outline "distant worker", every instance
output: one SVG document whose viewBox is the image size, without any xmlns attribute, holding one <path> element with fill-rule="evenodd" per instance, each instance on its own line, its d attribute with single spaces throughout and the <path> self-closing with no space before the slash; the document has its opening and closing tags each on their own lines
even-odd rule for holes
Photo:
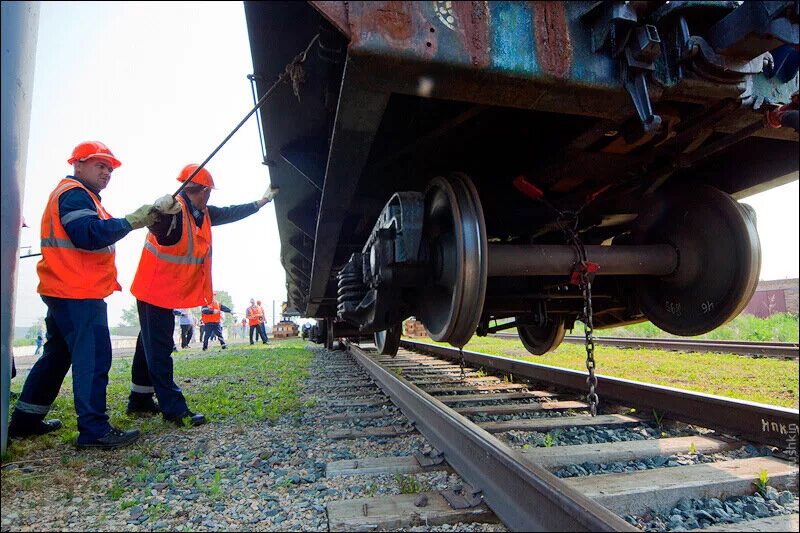
<svg viewBox="0 0 800 533">
<path fill-rule="evenodd" d="M 242 339 L 246 339 L 247 323 L 247 319 L 248 318 L 244 317 L 241 320 L 241 326 L 240 324 L 241 329 L 240 331 L 241 335 L 240 335 Z"/>
<path fill-rule="evenodd" d="M 232 311 L 226 306 L 219 303 L 216 298 L 216 293 L 213 293 L 213 298 L 211 303 L 202 307 L 202 311 L 206 325 L 207 332 L 202 349 L 203 351 L 207 350 L 208 341 L 214 338 L 218 338 L 223 349 L 227 348 L 223 335 L 221 323 L 221 312 L 231 313 Z"/>
<path fill-rule="evenodd" d="M 253 335 L 255 331 L 255 338 L 257 341 L 261 332 L 261 328 L 260 326 L 263 320 L 263 312 L 259 306 L 257 306 L 255 300 L 251 298 L 250 301 L 250 305 L 246 311 L 247 320 L 250 327 L 249 330 L 249 337 L 250 345 L 254 344 Z M 262 342 L 266 344 L 266 338 L 262 335 Z"/>
<path fill-rule="evenodd" d="M 260 300 L 256 302 L 260 311 L 260 315 L 261 319 L 259 326 L 259 330 L 265 345 L 269 342 L 266 330 L 266 315 Z"/>
<path fill-rule="evenodd" d="M 188 348 L 193 335 L 193 317 L 190 309 L 184 308 L 177 310 L 179 318 L 179 323 L 181 330 L 181 348 Z"/>
<path fill-rule="evenodd" d="M 256 212 L 277 194 L 277 189 L 270 188 L 260 199 L 250 203 L 220 208 L 207 205 L 214 183 L 209 171 L 202 168 L 175 199 L 169 198 L 156 206 L 162 215 L 156 224 L 150 227 L 131 289 L 137 301 L 143 341 L 141 350 L 135 352 L 132 368 L 132 391 L 129 397 L 128 412 L 148 414 L 159 408 L 165 419 L 182 426 L 185 419 L 193 426 L 205 423 L 205 416 L 191 412 L 180 388 L 176 385 L 170 348 L 174 319 L 172 310 L 176 308 L 191 308 L 210 304 L 213 300 L 211 264 L 212 233 L 211 227 L 240 220 Z M 199 165 L 189 164 L 182 169 L 177 179 L 181 182 L 187 181 Z M 208 315 L 203 315 L 203 322 L 209 324 Z M 158 400 L 158 408 L 153 400 L 153 392 Z M 207 344 L 207 335 L 202 340 Z"/>
<path fill-rule="evenodd" d="M 106 391 L 112 354 L 105 298 L 121 288 L 117 281 L 114 244 L 133 230 L 150 225 L 159 219 L 153 205 L 145 205 L 123 218 L 112 218 L 101 204 L 100 192 L 108 186 L 113 171 L 122 164 L 102 142 L 92 141 L 77 145 L 68 161 L 74 172 L 60 181 L 49 197 L 41 222 L 41 245 L 42 257 L 37 266 L 39 280 L 38 291 L 47 307 L 46 320 L 47 338 L 42 355 L 30 370 L 10 421 L 9 436 L 13 438 L 47 433 L 62 427 L 59 420 L 44 421 L 71 365 L 75 408 L 77 415 L 77 448 L 114 448 L 132 443 L 139 437 L 139 430 L 124 431 L 111 426 L 106 410 Z"/>
<path fill-rule="evenodd" d="M 34 355 L 40 355 L 42 347 L 44 343 L 45 334 L 43 329 L 40 325 L 37 332 L 36 343 L 36 347 Z"/>
</svg>

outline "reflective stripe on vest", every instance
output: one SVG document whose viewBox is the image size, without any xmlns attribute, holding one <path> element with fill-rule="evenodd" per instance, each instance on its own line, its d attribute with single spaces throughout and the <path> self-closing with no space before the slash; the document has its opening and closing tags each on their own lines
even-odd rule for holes
<svg viewBox="0 0 800 533">
<path fill-rule="evenodd" d="M 148 233 L 131 289 L 132 294 L 138 299 L 156 306 L 170 309 L 187 308 L 205 305 L 212 300 L 211 273 L 211 239 L 210 218 L 206 209 L 204 227 L 198 228 L 182 196 L 176 197 L 181 206 L 182 227 L 180 240 L 176 243 L 168 246 L 159 245 L 155 235 Z"/>
<path fill-rule="evenodd" d="M 116 279 L 115 249 L 113 245 L 96 250 L 89 250 L 76 247 L 69 238 L 64 227 L 65 223 L 87 216 L 96 216 L 102 220 L 113 218 L 103 207 L 96 195 L 74 178 L 64 178 L 51 193 L 42 220 L 40 238 L 42 258 L 36 266 L 40 281 L 37 291 L 42 295 L 65 298 L 80 299 L 88 298 L 101 299 L 121 288 Z M 59 200 L 62 194 L 74 188 L 80 188 L 86 191 L 95 206 L 95 212 L 87 208 L 68 213 L 62 221 L 59 210 Z"/>
</svg>

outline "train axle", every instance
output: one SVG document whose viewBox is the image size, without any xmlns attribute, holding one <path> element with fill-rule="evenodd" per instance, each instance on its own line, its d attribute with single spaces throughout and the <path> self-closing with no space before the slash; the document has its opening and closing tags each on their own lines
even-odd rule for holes
<svg viewBox="0 0 800 533">
<path fill-rule="evenodd" d="M 396 353 L 402 320 L 413 315 L 422 321 L 433 339 L 462 347 L 476 331 L 485 335 L 490 319 L 514 318 L 521 340 L 531 353 L 542 354 L 556 348 L 582 311 L 580 292 L 568 282 L 580 259 L 575 246 L 567 244 L 490 244 L 478 191 L 466 175 L 455 173 L 433 179 L 424 193 L 395 193 L 384 208 L 366 245 L 339 271 L 339 320 L 353 325 L 360 334 L 374 334 L 381 353 Z M 635 220 L 617 230 L 618 236 L 603 244 L 585 242 L 586 259 L 597 265 L 594 295 L 596 325 L 601 328 L 650 319 L 660 328 L 675 334 L 697 335 L 715 328 L 734 317 L 748 301 L 755 288 L 760 267 L 760 246 L 751 209 L 711 186 L 699 186 L 690 191 L 667 189 L 644 199 Z"/>
</svg>

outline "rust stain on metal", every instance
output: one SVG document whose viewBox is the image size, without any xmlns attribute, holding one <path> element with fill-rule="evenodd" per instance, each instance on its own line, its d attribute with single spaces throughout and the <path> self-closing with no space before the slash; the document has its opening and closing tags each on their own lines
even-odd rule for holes
<svg viewBox="0 0 800 533">
<path fill-rule="evenodd" d="M 489 65 L 489 14 L 487 1 L 473 1 L 471 2 L 454 2 L 453 7 L 463 32 L 465 47 L 470 56 L 473 65 L 479 67 L 485 67 Z"/>
<path fill-rule="evenodd" d="M 529 4 L 534 11 L 534 35 L 539 63 L 545 72 L 558 78 L 565 78 L 571 69 L 572 57 L 572 46 L 563 2 L 555 1 L 547 1 L 543 2 L 533 2 Z"/>
<path fill-rule="evenodd" d="M 310 1 L 311 5 L 321 13 L 324 18 L 340 31 L 346 38 L 351 39 L 351 29 L 349 24 L 348 7 L 349 2 L 345 1 Z"/>
<path fill-rule="evenodd" d="M 390 1 L 388 2 L 375 2 L 376 6 L 372 9 L 367 9 L 363 12 L 364 17 L 361 21 L 364 27 L 381 33 L 388 39 L 395 41 L 407 41 L 413 36 L 412 17 L 409 8 L 409 3 L 402 1 Z"/>
</svg>

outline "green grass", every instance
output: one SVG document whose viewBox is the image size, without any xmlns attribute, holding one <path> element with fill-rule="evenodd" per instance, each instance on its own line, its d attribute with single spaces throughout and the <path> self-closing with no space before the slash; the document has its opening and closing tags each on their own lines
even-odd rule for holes
<svg viewBox="0 0 800 533">
<path fill-rule="evenodd" d="M 429 488 L 425 482 L 418 481 L 414 476 L 401 474 L 396 474 L 395 479 L 401 494 L 413 494 L 427 491 Z"/>
<path fill-rule="evenodd" d="M 751 315 L 740 315 L 728 323 L 708 333 L 692 338 L 696 339 L 719 340 L 739 340 L 768 342 L 797 342 L 800 335 L 798 314 L 778 313 L 766 318 L 761 318 Z M 597 336 L 618 337 L 665 338 L 685 338 L 669 334 L 658 328 L 650 322 L 646 321 L 641 323 L 594 331 Z M 583 327 L 581 323 L 576 323 L 576 327 L 571 334 L 583 335 Z M 501 331 L 503 333 L 516 333 L 516 327 Z M 511 320 L 497 320 L 498 324 Z"/>
<path fill-rule="evenodd" d="M 675 352 L 655 350 L 626 350 L 605 346 L 597 346 L 595 352 L 598 374 L 658 384 L 763 403 L 798 408 L 798 362 L 766 358 L 751 358 L 728 354 Z M 518 339 L 505 339 L 493 337 L 474 337 L 463 349 L 495 355 L 507 356 L 552 366 L 581 370 L 585 370 L 585 349 L 581 344 L 562 344 L 555 352 L 542 356 L 533 356 L 527 352 Z"/>
<path fill-rule="evenodd" d="M 26 346 L 32 346 L 36 344 L 35 340 L 31 339 L 23 338 L 18 338 L 13 340 L 13 346 L 15 347 Z"/>
<path fill-rule="evenodd" d="M 708 333 L 693 338 L 715 340 L 734 340 L 782 342 L 798 342 L 798 315 L 779 313 L 764 319 L 750 315 L 740 315 L 730 322 Z M 661 338 L 683 338 L 671 335 L 659 329 L 649 321 L 642 323 L 595 331 L 598 336 Z M 582 331 L 582 326 L 578 325 L 575 331 Z"/>
<path fill-rule="evenodd" d="M 305 342 L 297 340 L 278 343 L 266 346 L 232 345 L 228 350 L 203 353 L 198 349 L 173 353 L 176 382 L 182 389 L 191 410 L 205 414 L 210 423 L 229 422 L 243 425 L 264 420 L 274 420 L 284 414 L 294 412 L 303 406 L 298 394 L 303 380 L 307 377 L 312 353 L 305 349 Z M 178 428 L 157 416 L 146 418 L 130 418 L 125 413 L 131 378 L 131 358 L 115 358 L 109 376 L 107 403 L 111 423 L 117 427 L 140 429 L 144 435 L 188 430 Z M 34 452 L 74 444 L 78 434 L 72 394 L 72 377 L 67 377 L 47 418 L 60 418 L 65 428 L 47 435 L 11 442 L 2 461 L 19 460 Z M 133 452 L 127 459 L 128 465 L 137 467 L 146 462 L 141 452 Z M 23 373 L 12 381 L 12 391 L 20 392 L 27 372 Z M 3 484 L 10 477 L 3 472 Z"/>
</svg>

